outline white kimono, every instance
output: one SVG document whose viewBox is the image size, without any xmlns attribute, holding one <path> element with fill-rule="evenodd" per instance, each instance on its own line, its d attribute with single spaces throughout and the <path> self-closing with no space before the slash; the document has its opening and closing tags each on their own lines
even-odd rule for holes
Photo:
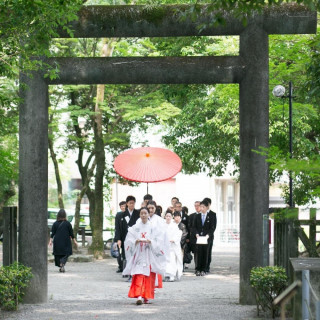
<svg viewBox="0 0 320 320">
<path fill-rule="evenodd" d="M 163 275 L 165 274 L 166 259 L 165 252 L 166 251 L 163 239 L 163 232 L 159 232 L 157 227 L 155 229 L 149 220 L 144 224 L 140 219 L 136 224 L 128 229 L 128 233 L 126 237 L 124 245 L 126 258 L 127 261 L 125 269 L 123 271 L 123 275 L 129 275 L 142 274 L 146 276 L 150 276 L 150 271 Z M 146 239 L 151 241 L 151 243 L 145 243 L 139 242 L 137 245 L 135 241 L 139 239 Z"/>
<path fill-rule="evenodd" d="M 166 223 L 165 219 L 154 213 L 149 219 L 152 225 L 152 227 L 155 231 L 157 235 L 157 236 L 163 243 L 163 247 L 164 255 L 165 255 L 167 259 L 169 255 L 170 245 L 170 244 L 167 233 L 167 228 L 165 227 Z M 137 224 L 141 222 L 141 218 L 139 218 L 136 223 Z"/>
<path fill-rule="evenodd" d="M 177 224 L 173 222 L 169 223 L 171 224 L 165 224 L 167 229 L 167 233 L 169 241 L 173 241 L 174 242 L 170 242 L 170 251 L 167 259 L 166 272 L 165 276 L 170 277 L 175 277 L 179 280 L 182 274 L 183 270 L 183 264 L 181 248 L 180 241 L 181 241 L 182 231 L 179 229 Z"/>
</svg>

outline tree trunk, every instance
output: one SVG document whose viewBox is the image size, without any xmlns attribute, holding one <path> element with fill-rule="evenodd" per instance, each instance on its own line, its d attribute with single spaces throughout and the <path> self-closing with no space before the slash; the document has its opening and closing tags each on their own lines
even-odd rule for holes
<svg viewBox="0 0 320 320">
<path fill-rule="evenodd" d="M 89 171 L 88 169 L 87 177 L 84 177 L 83 181 L 84 180 L 85 181 L 80 192 L 77 197 L 76 202 L 75 209 L 75 213 L 74 232 L 75 238 L 78 233 L 79 230 L 80 216 L 81 202 L 84 195 L 87 192 L 88 186 L 93 175 L 94 170 L 96 165 L 96 162 L 94 161 L 90 169 Z"/>
<path fill-rule="evenodd" d="M 89 185 L 92 178 L 96 163 L 95 159 L 89 171 L 88 168 L 91 162 L 94 157 L 94 153 L 91 153 L 86 161 L 85 165 L 83 165 L 83 161 L 84 149 L 83 133 L 78 123 L 78 117 L 74 119 L 74 127 L 75 133 L 78 139 L 78 158 L 76 162 L 81 176 L 82 184 L 82 188 L 77 198 L 76 203 L 75 214 L 74 231 L 75 237 L 77 234 L 79 229 L 81 201 L 85 192 L 87 195 L 89 200 L 90 206 L 89 208 L 90 226 L 92 230 L 92 226 L 91 219 L 93 219 L 92 208 L 94 208 L 94 199 L 91 195 L 91 190 Z M 70 95 L 71 102 L 74 106 L 77 102 L 75 96 L 72 91 Z"/>
<path fill-rule="evenodd" d="M 97 92 L 95 109 L 94 124 L 94 135 L 95 139 L 94 144 L 94 152 L 97 165 L 96 164 L 95 182 L 94 197 L 95 205 L 94 216 L 92 222 L 92 241 L 91 250 L 96 258 L 102 257 L 104 252 L 103 249 L 103 233 L 104 207 L 103 198 L 104 184 L 105 162 L 105 157 L 104 142 L 102 124 L 102 112 L 100 108 L 100 104 L 103 103 L 104 99 L 105 85 L 97 85 Z M 106 41 L 102 49 L 102 57 L 111 57 L 113 50 L 113 46 L 111 41 Z"/>
<path fill-rule="evenodd" d="M 57 187 L 58 204 L 60 209 L 63 209 L 64 207 L 63 196 L 63 190 L 60 176 L 59 165 L 57 159 L 56 154 L 54 151 L 53 143 L 53 139 L 50 136 L 50 132 L 49 135 L 48 142 L 50 153 L 50 155 L 54 165 L 55 177 L 56 177 Z"/>
</svg>

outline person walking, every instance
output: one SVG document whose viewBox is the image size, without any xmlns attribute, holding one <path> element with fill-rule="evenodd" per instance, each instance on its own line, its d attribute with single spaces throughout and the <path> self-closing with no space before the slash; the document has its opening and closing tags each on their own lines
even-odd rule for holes
<svg viewBox="0 0 320 320">
<path fill-rule="evenodd" d="M 116 239 L 120 239 L 120 229 L 121 218 L 126 209 L 126 202 L 124 201 L 122 201 L 119 203 L 120 211 L 116 213 L 115 220 L 115 233 L 114 242 L 115 242 L 119 241 Z M 119 273 L 122 273 L 123 269 L 123 255 L 120 249 L 122 247 L 118 247 L 119 253 L 117 258 L 118 266 L 118 270 L 115 272 Z"/>
<path fill-rule="evenodd" d="M 163 240 L 164 248 L 164 253 L 166 257 L 168 256 L 169 252 L 169 241 L 167 235 L 167 233 L 165 227 L 165 221 L 163 218 L 156 214 L 157 206 L 156 202 L 154 200 L 151 200 L 147 202 L 147 207 L 150 215 L 149 219 L 153 227 L 157 232 L 159 235 L 160 233 Z M 157 274 L 156 276 L 155 283 L 155 287 L 157 288 L 161 288 L 163 287 L 162 280 L 162 274 Z"/>
<path fill-rule="evenodd" d="M 180 280 L 182 274 L 183 268 L 181 248 L 180 244 L 182 233 L 177 224 L 172 221 L 173 217 L 172 216 L 172 212 L 169 210 L 166 211 L 165 218 L 168 238 L 170 242 L 170 248 L 166 266 L 165 281 L 173 282 L 175 279 Z"/>
<path fill-rule="evenodd" d="M 212 259 L 212 250 L 214 237 L 214 233 L 208 240 L 208 259 L 206 268 L 205 272 L 208 273 L 210 273 L 210 266 Z M 217 220 L 216 213 L 211 210 L 211 203 L 212 203 L 210 198 L 204 198 L 204 202 L 205 200 L 209 205 L 207 212 L 207 214 L 212 218 L 210 219 L 214 221 L 214 232 L 216 228 Z"/>
<path fill-rule="evenodd" d="M 188 264 L 190 264 L 193 258 L 192 253 L 194 256 L 195 251 L 196 241 L 196 237 L 194 233 L 193 232 L 193 224 L 195 216 L 200 212 L 200 201 L 195 201 L 194 206 L 196 211 L 188 216 L 189 217 L 188 222 L 188 234 L 186 240 L 186 244 L 184 250 L 184 269 L 188 269 Z"/>
<path fill-rule="evenodd" d="M 215 223 L 216 223 L 210 214 L 207 213 L 209 208 L 209 204 L 207 201 L 203 200 L 200 205 L 201 214 L 197 214 L 194 220 L 193 229 L 194 234 L 196 234 L 197 241 L 196 248 L 196 259 L 195 257 L 196 265 L 196 276 L 204 276 L 206 273 L 209 251 L 208 253 L 209 242 L 211 238 L 213 238 L 214 231 L 216 226 Z"/>
<path fill-rule="evenodd" d="M 73 233 L 73 229 L 69 221 L 67 221 L 67 217 L 66 213 L 64 209 L 60 209 L 57 215 L 57 219 L 52 226 L 51 233 L 50 241 L 49 242 L 49 246 L 53 246 L 53 254 L 55 258 L 55 266 L 59 267 L 59 271 L 65 273 L 65 266 L 67 262 L 69 256 L 72 255 L 72 246 L 71 239 L 77 247 L 78 245 Z"/>
<path fill-rule="evenodd" d="M 189 223 L 189 217 L 187 213 L 182 210 L 182 203 L 178 201 L 177 201 L 174 206 L 174 213 L 180 213 L 181 218 L 181 222 L 186 226 L 187 232 L 189 228 L 189 226 L 188 221 Z"/>
<path fill-rule="evenodd" d="M 182 233 L 180 243 L 181 248 L 183 251 L 186 243 L 186 239 L 188 234 L 187 229 L 185 225 L 181 220 L 181 216 L 180 212 L 174 212 L 173 217 L 174 215 L 174 223 L 176 223 L 178 227 L 181 231 Z"/>
<path fill-rule="evenodd" d="M 154 299 L 154 291 L 156 278 L 156 274 L 165 274 L 166 257 L 164 254 L 164 245 L 163 238 L 149 220 L 149 212 L 148 208 L 141 208 L 140 213 L 140 218 L 134 226 L 129 228 L 125 242 L 127 263 L 123 273 L 132 276 L 132 280 L 128 295 L 128 297 L 137 299 L 136 304 L 140 305 L 143 303 L 148 304 L 150 299 Z"/>
<path fill-rule="evenodd" d="M 200 213 L 200 201 L 195 201 L 194 205 L 195 211 L 195 212 L 189 215 L 189 231 L 187 239 L 187 243 L 189 244 L 190 250 L 193 254 L 195 253 L 196 239 L 196 235 L 192 232 L 194 231 L 193 228 L 194 220 L 196 216 L 196 215 Z"/>
<path fill-rule="evenodd" d="M 136 200 L 135 197 L 130 195 L 131 196 L 127 196 L 126 201 L 126 210 L 122 214 L 120 217 L 120 221 L 117 227 L 117 229 L 115 233 L 115 239 L 113 240 L 117 241 L 118 246 L 120 251 L 121 251 L 122 257 L 121 256 L 122 261 L 125 261 L 126 257 L 125 256 L 125 251 L 124 242 L 126 238 L 128 232 L 128 228 L 134 225 L 139 218 L 139 210 L 136 210 L 135 207 Z M 128 281 L 131 281 L 131 277 L 129 277 Z"/>
</svg>

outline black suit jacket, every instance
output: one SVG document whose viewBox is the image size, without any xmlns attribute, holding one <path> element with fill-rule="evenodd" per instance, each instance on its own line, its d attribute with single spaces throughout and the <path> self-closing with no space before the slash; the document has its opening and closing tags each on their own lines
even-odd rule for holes
<svg viewBox="0 0 320 320">
<path fill-rule="evenodd" d="M 214 220 L 214 231 L 215 231 L 217 223 L 217 220 L 216 213 L 211 210 L 209 210 L 208 214 L 210 214 Z"/>
<path fill-rule="evenodd" d="M 186 241 L 186 240 L 188 233 L 186 227 L 184 223 L 180 222 L 178 225 L 178 228 L 182 231 L 181 242 L 180 240 L 181 248 L 184 248 Z"/>
<path fill-rule="evenodd" d="M 118 211 L 115 217 L 115 233 L 114 240 L 116 243 L 119 239 L 120 241 L 120 223 L 123 212 L 121 210 L 119 213 Z"/>
<path fill-rule="evenodd" d="M 189 231 L 189 217 L 187 213 L 186 215 L 186 213 L 182 211 L 181 221 L 186 227 L 187 231 Z"/>
<path fill-rule="evenodd" d="M 193 227 L 193 232 L 195 235 L 198 234 L 201 236 L 205 236 L 208 235 L 209 237 L 208 242 L 213 240 L 214 236 L 214 232 L 216 228 L 216 222 L 217 224 L 216 215 L 214 212 L 208 212 L 203 227 L 202 224 L 202 214 L 199 214 L 195 216 Z"/>
<path fill-rule="evenodd" d="M 188 239 L 189 239 L 191 243 L 196 243 L 196 236 L 193 231 L 194 231 L 193 228 L 194 224 L 194 220 L 198 213 L 196 212 L 195 212 L 189 215 L 188 223 L 189 227 Z"/>
<path fill-rule="evenodd" d="M 140 216 L 140 211 L 135 209 L 134 209 L 130 219 L 130 215 L 128 209 L 126 209 L 126 211 L 122 213 L 122 214 L 120 217 L 118 237 L 117 240 L 121 240 L 123 243 L 125 239 L 128 231 L 128 228 L 134 225 Z"/>
</svg>

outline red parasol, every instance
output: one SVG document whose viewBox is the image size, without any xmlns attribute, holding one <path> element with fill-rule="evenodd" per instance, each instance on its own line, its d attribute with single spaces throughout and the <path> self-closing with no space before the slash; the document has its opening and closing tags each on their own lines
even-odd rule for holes
<svg viewBox="0 0 320 320">
<path fill-rule="evenodd" d="M 164 148 L 146 147 L 139 148 L 128 150 L 118 155 L 114 162 L 114 167 L 116 172 L 123 177 L 128 180 L 139 182 L 158 182 L 170 179 L 180 171 L 182 167 L 182 162 L 178 155 L 171 151 Z"/>
</svg>

